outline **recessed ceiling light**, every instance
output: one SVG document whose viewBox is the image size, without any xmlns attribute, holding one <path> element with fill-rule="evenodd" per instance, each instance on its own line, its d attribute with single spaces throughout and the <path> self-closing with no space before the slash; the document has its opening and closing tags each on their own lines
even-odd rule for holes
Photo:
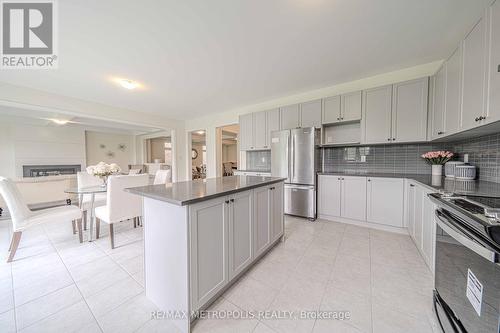
<svg viewBox="0 0 500 333">
<path fill-rule="evenodd" d="M 118 82 L 122 87 L 127 89 L 132 90 L 138 87 L 139 85 L 138 83 L 131 80 L 125 79 L 120 79 Z"/>
<path fill-rule="evenodd" d="M 61 125 L 65 125 L 69 123 L 70 122 L 69 120 L 61 119 L 49 119 L 56 124 Z"/>
</svg>

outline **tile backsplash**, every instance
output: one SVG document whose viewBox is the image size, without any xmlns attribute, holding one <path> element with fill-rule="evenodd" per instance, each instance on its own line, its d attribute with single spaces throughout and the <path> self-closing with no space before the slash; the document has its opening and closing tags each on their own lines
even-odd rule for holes
<svg viewBox="0 0 500 333">
<path fill-rule="evenodd" d="M 271 170 L 271 153 L 268 149 L 267 151 L 248 151 L 246 154 L 246 170 L 267 171 Z"/>
<path fill-rule="evenodd" d="M 389 145 L 338 147 L 323 148 L 323 171 L 327 172 L 346 171 L 366 171 L 386 173 L 421 174 L 430 174 L 432 168 L 420 156 L 426 152 L 436 150 L 448 150 L 457 154 L 454 159 L 463 160 L 463 154 L 469 154 L 469 162 L 477 167 L 478 177 L 482 180 L 500 183 L 500 133 L 496 134 L 454 142 Z"/>
</svg>

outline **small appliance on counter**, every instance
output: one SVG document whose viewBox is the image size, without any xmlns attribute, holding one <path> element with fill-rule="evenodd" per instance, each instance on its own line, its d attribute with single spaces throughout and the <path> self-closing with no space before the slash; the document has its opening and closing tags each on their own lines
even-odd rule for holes
<svg viewBox="0 0 500 333">
<path fill-rule="evenodd" d="M 448 333 L 487 332 L 496 333 L 500 332 L 500 263 L 500 198 L 450 195 L 434 193 L 428 196 L 436 205 L 435 214 L 436 218 L 435 277 L 434 305 L 437 318 L 443 332 Z"/>
<path fill-rule="evenodd" d="M 458 180 L 474 180 L 476 177 L 476 167 L 471 165 L 459 165 L 455 167 L 455 178 Z"/>
<path fill-rule="evenodd" d="M 450 161 L 446 163 L 445 164 L 445 176 L 449 178 L 455 178 L 455 169 L 457 166 L 464 165 L 465 163 L 461 161 Z"/>
</svg>

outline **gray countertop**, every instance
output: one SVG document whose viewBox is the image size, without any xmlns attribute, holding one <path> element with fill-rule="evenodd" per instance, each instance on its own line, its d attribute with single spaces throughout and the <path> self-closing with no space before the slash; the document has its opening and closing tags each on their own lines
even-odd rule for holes
<svg viewBox="0 0 500 333">
<path fill-rule="evenodd" d="M 256 170 L 248 169 L 246 170 L 240 169 L 234 171 L 244 172 L 261 173 L 271 173 L 271 170 Z"/>
<path fill-rule="evenodd" d="M 201 179 L 190 181 L 180 182 L 163 185 L 152 185 L 141 187 L 130 188 L 125 190 L 131 193 L 181 206 L 187 205 L 223 196 L 229 195 L 234 193 L 284 181 L 286 178 L 272 177 L 250 176 L 229 176 L 224 177 Z"/>
<path fill-rule="evenodd" d="M 500 183 L 489 182 L 477 180 L 469 181 L 456 180 L 452 178 L 439 177 L 435 177 L 425 174 L 411 174 L 389 173 L 363 172 L 318 172 L 319 175 L 359 176 L 372 177 L 399 178 L 404 178 L 413 180 L 421 184 L 439 192 L 453 193 L 463 195 L 470 195 L 490 197 L 500 198 Z"/>
</svg>

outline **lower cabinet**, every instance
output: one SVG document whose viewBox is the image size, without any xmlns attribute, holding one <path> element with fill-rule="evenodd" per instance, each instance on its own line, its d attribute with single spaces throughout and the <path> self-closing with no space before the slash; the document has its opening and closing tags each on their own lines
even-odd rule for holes
<svg viewBox="0 0 500 333">
<path fill-rule="evenodd" d="M 435 209 L 435 206 L 427 195 L 433 191 L 412 181 L 407 181 L 406 191 L 407 191 L 406 215 L 408 231 L 417 248 L 431 271 L 434 271 L 434 262 L 435 240 L 436 226 L 434 213 Z"/>
<path fill-rule="evenodd" d="M 233 279 L 251 265 L 257 257 L 269 249 L 270 245 L 280 238 L 283 234 L 284 229 L 283 210 L 283 183 L 278 183 L 236 193 L 232 195 L 189 205 L 190 248 L 191 309 L 195 311 L 201 308 L 221 292 L 229 283 Z"/>
<path fill-rule="evenodd" d="M 229 206 L 226 202 L 228 198 L 217 198 L 190 206 L 189 217 L 190 215 L 190 235 L 191 241 L 190 245 L 191 269 L 191 293 L 192 309 L 197 310 L 223 289 L 229 281 L 228 258 L 228 248 Z"/>
<path fill-rule="evenodd" d="M 319 206 L 318 211 L 320 216 L 324 216 L 341 217 L 359 220 L 366 220 L 366 177 L 342 176 L 320 175 L 318 183 Z"/>
<path fill-rule="evenodd" d="M 270 229 L 271 223 L 271 204 L 270 199 L 271 195 L 269 187 L 263 187 L 254 190 L 254 219 L 253 234 L 254 256 L 257 257 L 266 250 L 271 241 Z"/>
<path fill-rule="evenodd" d="M 404 195 L 404 180 L 396 178 L 367 178 L 367 206 L 366 210 L 367 214 L 367 221 L 396 227 L 403 227 Z"/>
<path fill-rule="evenodd" d="M 284 194 L 284 187 L 283 183 L 278 183 L 278 184 L 271 186 L 271 217 L 272 215 L 271 224 L 271 242 L 274 242 L 282 236 L 284 232 L 284 200 L 283 202 Z"/>
<path fill-rule="evenodd" d="M 252 191 L 246 191 L 244 192 L 236 193 L 233 197 L 229 199 L 229 217 L 228 221 L 229 227 L 229 278 L 231 279 L 236 276 L 246 268 L 251 263 L 253 256 L 252 234 L 253 210 L 253 198 Z"/>
</svg>

